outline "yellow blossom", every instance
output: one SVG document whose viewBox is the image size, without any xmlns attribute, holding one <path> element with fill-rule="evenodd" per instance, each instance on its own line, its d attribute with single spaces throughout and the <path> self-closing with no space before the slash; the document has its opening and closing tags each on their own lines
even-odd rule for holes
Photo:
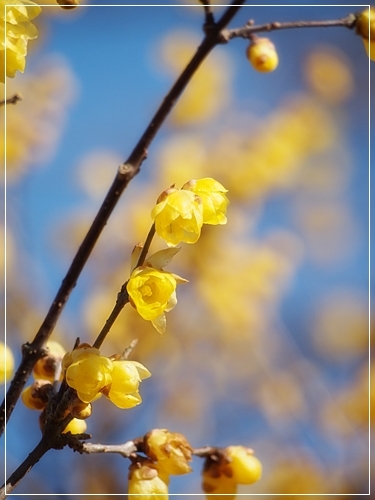
<svg viewBox="0 0 375 500">
<path fill-rule="evenodd" d="M 177 303 L 176 292 L 177 283 L 186 282 L 183 278 L 171 273 L 145 265 L 137 268 L 133 271 L 127 284 L 127 289 L 131 303 L 143 319 L 151 321 L 160 334 L 165 332 L 165 317 L 164 312 L 168 312 L 174 308 Z"/>
<path fill-rule="evenodd" d="M 169 474 L 177 475 L 189 473 L 192 470 L 188 463 L 191 461 L 191 455 L 192 449 L 184 435 L 177 433 L 172 433 L 165 429 L 154 429 L 147 434 L 145 439 L 146 445 L 146 454 L 153 460 L 157 462 L 159 468 Z"/>
<path fill-rule="evenodd" d="M 29 39 L 35 39 L 38 35 L 38 31 L 30 21 L 40 14 L 41 8 L 33 2 L 28 0 L 0 0 L 0 82 L 5 83 L 5 76 L 13 78 L 17 71 L 23 72 L 26 64 L 25 58 L 27 53 L 27 44 Z"/>
<path fill-rule="evenodd" d="M 261 463 L 253 454 L 253 450 L 246 448 L 243 446 L 230 446 L 225 449 L 227 457 L 231 460 L 229 466 L 233 473 L 232 477 L 237 484 L 252 484 L 260 479 L 262 471 L 262 467 Z"/>
<path fill-rule="evenodd" d="M 85 421 L 80 419 L 74 418 L 73 418 L 67 426 L 62 433 L 64 434 L 68 432 L 71 432 L 71 434 L 81 434 L 85 432 L 87 428 L 87 425 Z"/>
<path fill-rule="evenodd" d="M 247 56 L 252 65 L 257 71 L 262 72 L 270 72 L 276 69 L 278 65 L 278 56 L 273 43 L 267 38 L 262 38 L 254 37 L 247 49 Z"/>
<path fill-rule="evenodd" d="M 202 474 L 202 489 L 207 495 L 207 500 L 213 499 L 218 500 L 234 500 L 236 497 L 237 487 L 237 483 L 230 477 L 224 474 L 220 474 L 219 470 L 210 468 L 209 470 L 205 469 Z"/>
<path fill-rule="evenodd" d="M 110 386 L 102 391 L 110 400 L 113 403 L 121 409 L 131 408 L 143 402 L 138 391 L 139 384 L 142 380 L 151 376 L 151 373 L 140 363 L 135 361 L 121 360 L 113 360 L 113 369 L 111 374 L 112 380 Z"/>
<path fill-rule="evenodd" d="M 3 383 L 7 378 L 8 380 L 12 377 L 14 369 L 14 358 L 12 352 L 8 346 L 2 342 L 0 342 L 0 383 Z"/>
<path fill-rule="evenodd" d="M 185 184 L 182 189 L 190 190 L 201 198 L 203 205 L 203 223 L 213 225 L 226 224 L 227 220 L 226 215 L 226 211 L 229 204 L 229 201 L 225 194 L 227 191 L 219 182 L 211 178 L 204 178 L 197 180 L 192 180 Z"/>
<path fill-rule="evenodd" d="M 113 369 L 113 364 L 110 359 L 100 355 L 100 350 L 90 347 L 84 346 L 76 349 L 71 352 L 66 354 L 63 360 L 63 368 L 66 368 L 66 379 L 69 386 L 75 389 L 80 400 L 86 403 L 93 401 L 94 399 L 103 388 L 111 383 L 111 373 Z"/>
<path fill-rule="evenodd" d="M 137 463 L 132 465 L 129 469 L 128 496 L 128 500 L 168 500 L 168 487 L 169 477 L 159 472 L 157 466 L 150 461 L 146 461 L 141 464 Z"/>
<path fill-rule="evenodd" d="M 203 208 L 201 199 L 191 191 L 170 188 L 162 193 L 157 200 L 157 204 L 151 212 L 151 216 L 155 223 L 156 233 L 166 242 L 168 246 L 176 246 L 182 241 L 190 244 L 194 243 L 199 239 L 203 222 Z"/>
</svg>

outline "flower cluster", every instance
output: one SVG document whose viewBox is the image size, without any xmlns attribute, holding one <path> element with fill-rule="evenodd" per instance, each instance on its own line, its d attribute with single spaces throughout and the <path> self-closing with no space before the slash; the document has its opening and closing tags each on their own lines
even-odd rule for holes
<svg viewBox="0 0 375 500">
<path fill-rule="evenodd" d="M 218 182 L 211 178 L 204 178 L 199 180 L 192 180 L 184 184 L 180 190 L 172 187 L 162 192 L 158 198 L 157 203 L 151 213 L 151 217 L 154 221 L 156 233 L 172 248 L 160 251 L 149 257 L 143 265 L 134 268 L 128 281 L 127 288 L 130 303 L 137 311 L 143 319 L 150 321 L 159 333 L 164 333 L 166 329 L 166 322 L 165 313 L 173 309 L 177 303 L 176 292 L 177 284 L 186 283 L 185 279 L 175 274 L 168 272 L 163 269 L 181 248 L 173 248 L 181 242 L 194 243 L 199 239 L 203 224 L 216 225 L 226 224 L 226 211 L 229 201 L 225 194 L 227 190 Z"/>
<path fill-rule="evenodd" d="M 191 468 L 188 462 L 191 461 L 192 448 L 186 439 L 182 434 L 171 432 L 165 429 L 154 429 L 144 436 L 144 451 L 148 458 L 132 464 L 129 469 L 128 495 L 130 500 L 139 499 L 138 495 L 142 495 L 143 500 L 154 500 L 155 498 L 161 500 L 168 499 L 168 492 L 169 476 L 185 474 L 191 472 Z"/>
<path fill-rule="evenodd" d="M 117 359 L 113 356 L 109 358 L 101 355 L 99 349 L 94 348 L 86 344 L 83 344 L 65 355 L 63 361 L 63 369 L 65 372 L 67 384 L 76 390 L 79 400 L 86 404 L 90 403 L 102 394 L 103 394 L 118 407 L 123 409 L 127 408 L 131 408 L 141 403 L 142 399 L 138 391 L 140 382 L 151 375 L 149 371 L 140 363 L 133 361 Z"/>
<path fill-rule="evenodd" d="M 38 31 L 30 21 L 39 15 L 41 11 L 41 7 L 29 0 L 0 0 L 0 82 L 5 83 L 5 76 L 13 78 L 17 71 L 23 72 L 26 64 L 27 44 L 29 39 L 35 39 L 38 35 Z"/>
<path fill-rule="evenodd" d="M 211 178 L 205 178 L 198 180 L 192 180 L 183 185 L 182 189 L 170 188 L 161 193 L 154 208 L 151 213 L 152 218 L 155 224 L 156 233 L 166 242 L 168 246 L 173 247 L 177 245 L 181 242 L 194 243 L 199 239 L 203 224 L 218 225 L 226 224 L 227 220 L 225 215 L 229 201 L 225 194 L 227 191 L 219 182 Z"/>
<path fill-rule="evenodd" d="M 253 450 L 240 446 L 229 446 L 223 450 L 220 454 L 216 455 L 214 460 L 210 455 L 206 460 L 203 472 L 202 488 L 209 498 L 211 494 L 220 495 L 229 500 L 235 498 L 238 484 L 252 484 L 260 479 L 262 471 L 262 467 L 261 463 L 253 454 Z"/>
</svg>

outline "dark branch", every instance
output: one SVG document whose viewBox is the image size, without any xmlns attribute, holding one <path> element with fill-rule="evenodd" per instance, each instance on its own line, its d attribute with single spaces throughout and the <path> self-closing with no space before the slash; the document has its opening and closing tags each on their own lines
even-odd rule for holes
<svg viewBox="0 0 375 500">
<path fill-rule="evenodd" d="M 10 104 L 15 104 L 20 101 L 22 100 L 22 96 L 19 94 L 17 93 L 12 96 L 11 97 L 4 100 L 0 100 L 0 106 L 2 106 Z"/>
</svg>

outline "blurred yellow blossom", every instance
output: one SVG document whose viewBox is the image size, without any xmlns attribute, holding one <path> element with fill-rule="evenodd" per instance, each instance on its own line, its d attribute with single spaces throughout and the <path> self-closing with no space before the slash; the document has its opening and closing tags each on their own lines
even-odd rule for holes
<svg viewBox="0 0 375 500">
<path fill-rule="evenodd" d="M 171 188 L 162 193 L 159 197 L 156 205 L 151 212 L 151 216 L 155 224 L 156 233 L 166 242 L 168 246 L 177 246 L 181 241 L 192 244 L 199 239 L 203 222 L 203 207 L 201 198 L 190 191 Z"/>
<path fill-rule="evenodd" d="M 220 500 L 235 500 L 237 489 L 237 482 L 233 479 L 232 471 L 228 465 L 229 461 L 222 457 L 218 458 L 220 459 L 214 461 L 209 458 L 206 459 L 202 474 L 202 491 L 207 494 L 207 499 L 214 498 Z M 210 495 L 216 495 L 213 497 Z"/>
<path fill-rule="evenodd" d="M 314 92 L 321 98 L 330 103 L 335 104 L 340 103 L 348 99 L 354 91 L 354 80 L 349 66 L 349 62 L 346 58 L 344 54 L 329 47 L 316 48 L 307 58 L 305 64 L 305 72 L 308 83 Z"/>
<path fill-rule="evenodd" d="M 160 473 L 157 466 L 152 461 L 143 461 L 145 462 L 132 464 L 129 469 L 128 496 L 128 500 L 168 500 L 168 489 L 169 477 Z"/>
<path fill-rule="evenodd" d="M 100 355 L 100 351 L 94 347 L 84 346 L 67 353 L 64 357 L 63 362 L 63 368 L 66 369 L 66 379 L 69 386 L 77 390 L 77 394 L 81 401 L 88 403 L 92 401 L 104 387 L 111 383 L 111 373 L 113 369 L 113 362 L 108 358 Z"/>
<path fill-rule="evenodd" d="M 229 204 L 229 201 L 225 194 L 227 191 L 219 182 L 211 178 L 205 178 L 197 180 L 192 180 L 183 185 L 182 189 L 190 190 L 201 198 L 203 205 L 203 223 L 213 225 L 222 224 L 226 224 L 227 220 L 226 215 L 226 211 Z"/>
<path fill-rule="evenodd" d="M 42 9 L 32 1 L 26 0 L 0 0 L 0 82 L 5 83 L 5 77 L 14 77 L 17 71 L 23 72 L 26 64 L 27 44 L 29 39 L 34 39 L 38 36 L 38 32 L 36 28 L 30 21 L 39 15 Z"/>
<path fill-rule="evenodd" d="M 188 463 L 191 461 L 191 455 L 192 449 L 185 436 L 179 433 L 172 433 L 165 429 L 154 429 L 145 436 L 146 449 L 146 453 L 152 460 L 157 461 L 158 467 L 168 474 L 173 475 L 185 474 L 191 472 L 192 469 Z"/>
<path fill-rule="evenodd" d="M 208 122 L 217 116 L 227 105 L 230 99 L 230 88 L 231 66 L 229 58 L 223 53 L 216 51 L 197 70 L 173 111 L 171 117 L 172 123 L 177 126 Z M 192 34 L 179 32 L 169 34 L 163 42 L 161 51 L 167 67 L 175 74 L 181 71 L 191 58 L 199 45 L 199 41 Z"/>
<path fill-rule="evenodd" d="M 7 345 L 0 341 L 0 383 L 3 383 L 7 378 L 7 382 L 12 377 L 14 369 L 14 359 L 13 354 L 11 350 Z"/>
<path fill-rule="evenodd" d="M 101 391 L 113 403 L 118 407 L 124 409 L 133 407 L 143 402 L 138 391 L 139 384 L 142 380 L 151 376 L 151 374 L 140 362 L 125 360 L 113 360 L 113 369 L 111 373 L 111 383 Z"/>
<path fill-rule="evenodd" d="M 22 391 L 21 398 L 26 407 L 30 409 L 39 410 L 43 410 L 46 406 L 48 402 L 50 395 L 52 391 L 52 385 L 50 381 L 46 380 L 39 379 L 34 381 L 32 385 L 28 386 Z"/>
</svg>

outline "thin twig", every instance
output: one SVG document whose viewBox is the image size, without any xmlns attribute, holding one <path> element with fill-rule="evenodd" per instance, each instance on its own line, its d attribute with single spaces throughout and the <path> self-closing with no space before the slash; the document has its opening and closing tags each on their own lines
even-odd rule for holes
<svg viewBox="0 0 375 500">
<path fill-rule="evenodd" d="M 19 94 L 17 93 L 12 96 L 11 97 L 4 100 L 0 100 L 0 106 L 2 106 L 10 104 L 18 104 L 16 103 L 22 100 L 22 96 Z"/>
<path fill-rule="evenodd" d="M 203 6 L 205 14 L 205 22 L 203 27 L 206 34 L 215 24 L 215 22 L 212 9 L 210 0 L 199 0 L 200 2 Z"/>
<path fill-rule="evenodd" d="M 140 139 L 126 161 L 119 168 L 115 178 L 87 234 L 78 250 L 49 310 L 33 341 L 24 345 L 21 362 L 11 383 L 4 401 L 0 409 L 0 436 L 3 432 L 5 425 L 13 411 L 16 403 L 30 375 L 35 362 L 39 359 L 43 346 L 50 336 L 55 325 L 98 239 L 118 201 L 122 193 L 132 179 L 139 173 L 142 162 L 146 157 L 148 148 L 178 99 L 202 62 L 210 52 L 220 41 L 221 37 L 220 33 L 232 19 L 246 0 L 233 0 L 220 19 L 206 36 L 194 55 L 165 98 Z"/>
<path fill-rule="evenodd" d="M 276 30 L 300 28 L 312 28 L 335 27 L 345 27 L 351 29 L 355 28 L 356 21 L 356 17 L 354 14 L 350 14 L 344 18 L 336 20 L 310 21 L 275 22 L 259 25 L 253 25 L 251 22 L 246 24 L 244 27 L 224 30 L 222 33 L 223 37 L 223 41 L 227 42 L 228 41 L 235 38 L 249 38 L 250 35 L 260 32 L 268 32 Z"/>
</svg>

